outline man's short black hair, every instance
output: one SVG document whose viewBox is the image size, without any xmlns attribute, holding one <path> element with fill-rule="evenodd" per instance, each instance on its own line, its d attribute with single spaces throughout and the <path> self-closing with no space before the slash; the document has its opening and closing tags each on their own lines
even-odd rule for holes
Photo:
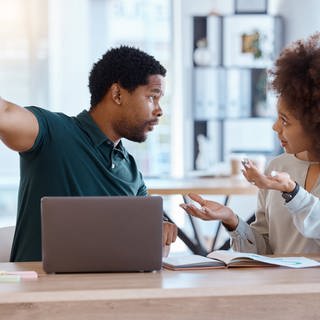
<svg viewBox="0 0 320 320">
<path fill-rule="evenodd" d="M 117 83 L 130 92 L 134 91 L 138 86 L 147 84 L 149 75 L 166 75 L 166 69 L 152 56 L 136 48 L 125 46 L 119 46 L 121 47 L 111 49 L 105 53 L 99 61 L 94 64 L 89 77 L 89 88 L 91 95 L 91 107 L 95 107 L 103 98 L 112 85 L 112 84 Z"/>
</svg>

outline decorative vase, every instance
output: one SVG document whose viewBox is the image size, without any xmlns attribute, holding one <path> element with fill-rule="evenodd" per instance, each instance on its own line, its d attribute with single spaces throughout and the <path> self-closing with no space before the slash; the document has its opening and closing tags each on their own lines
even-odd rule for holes
<svg viewBox="0 0 320 320">
<path fill-rule="evenodd" d="M 201 66 L 206 66 L 210 65 L 212 56 L 210 51 L 207 46 L 207 42 L 205 38 L 204 38 L 197 41 L 197 47 L 194 52 L 194 61 L 196 65 Z"/>
</svg>

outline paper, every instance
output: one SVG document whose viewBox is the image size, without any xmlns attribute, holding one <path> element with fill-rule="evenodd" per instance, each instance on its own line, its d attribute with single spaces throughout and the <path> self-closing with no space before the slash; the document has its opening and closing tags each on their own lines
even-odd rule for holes
<svg viewBox="0 0 320 320">
<path fill-rule="evenodd" d="M 252 253 L 233 252 L 221 250 L 213 251 L 206 256 L 213 259 L 217 259 L 223 261 L 227 264 L 232 264 L 233 261 L 239 261 L 242 259 L 250 259 L 254 261 L 257 261 L 265 263 L 293 268 L 300 268 L 315 267 L 320 266 L 320 262 L 304 257 L 298 256 L 300 257 L 269 257 Z"/>
<path fill-rule="evenodd" d="M 284 266 L 292 268 L 303 268 L 320 266 L 320 262 L 304 257 L 275 257 L 273 258 L 262 256 L 255 254 L 250 254 L 253 259 L 259 261 L 264 262 L 281 266 Z"/>
</svg>

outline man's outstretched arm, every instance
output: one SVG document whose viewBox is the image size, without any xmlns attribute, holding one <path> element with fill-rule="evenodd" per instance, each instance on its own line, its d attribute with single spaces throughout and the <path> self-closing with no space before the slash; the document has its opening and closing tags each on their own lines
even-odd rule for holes
<svg viewBox="0 0 320 320">
<path fill-rule="evenodd" d="M 12 150 L 20 152 L 29 150 L 33 145 L 35 141 L 39 131 L 39 125 L 37 120 L 33 113 L 24 108 L 12 103 L 5 100 L 0 97 L 0 138 L 3 142 L 6 145 Z"/>
</svg>

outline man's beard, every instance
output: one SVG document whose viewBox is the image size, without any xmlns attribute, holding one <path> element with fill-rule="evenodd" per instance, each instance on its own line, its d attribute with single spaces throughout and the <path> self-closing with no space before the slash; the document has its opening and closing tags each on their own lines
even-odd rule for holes
<svg viewBox="0 0 320 320">
<path fill-rule="evenodd" d="M 138 143 L 144 142 L 147 138 L 147 129 L 150 124 L 148 120 L 141 125 L 137 126 L 139 125 L 129 127 L 126 125 L 119 123 L 118 131 L 121 137 L 122 137 L 134 142 L 140 142 Z"/>
</svg>

